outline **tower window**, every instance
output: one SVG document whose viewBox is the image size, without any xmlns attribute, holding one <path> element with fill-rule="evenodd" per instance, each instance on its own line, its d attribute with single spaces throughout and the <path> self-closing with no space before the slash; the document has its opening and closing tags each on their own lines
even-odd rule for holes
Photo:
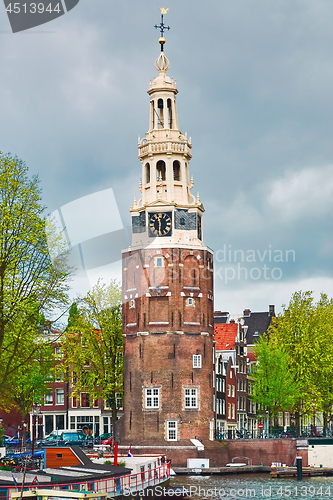
<svg viewBox="0 0 333 500">
<path fill-rule="evenodd" d="M 195 302 L 193 298 L 191 297 L 190 296 L 187 300 L 187 305 L 190 306 L 194 306 L 195 304 Z"/>
<path fill-rule="evenodd" d="M 132 299 L 130 301 L 130 308 L 134 308 L 135 306 L 135 301 L 136 300 Z"/>
<path fill-rule="evenodd" d="M 175 160 L 173 163 L 173 179 L 176 181 L 180 181 L 180 164 L 179 162 Z"/>
<path fill-rule="evenodd" d="M 183 217 L 181 217 L 179 221 L 180 225 L 184 225 L 185 227 L 185 218 Z"/>
<path fill-rule="evenodd" d="M 163 99 L 158 99 L 158 128 L 164 128 L 163 117 L 163 109 L 164 105 L 163 103 Z"/>
<path fill-rule="evenodd" d="M 167 440 L 170 441 L 177 441 L 177 422 L 175 421 L 167 421 Z"/>
<path fill-rule="evenodd" d="M 193 368 L 201 368 L 202 366 L 202 364 L 201 355 L 193 355 Z"/>
<path fill-rule="evenodd" d="M 187 409 L 194 408 L 198 408 L 198 390 L 195 388 L 187 388 L 189 389 L 185 389 L 185 408 Z"/>
<path fill-rule="evenodd" d="M 159 388 L 146 388 L 145 391 L 145 408 L 149 409 L 152 408 L 159 408 L 159 401 L 160 399 Z"/>
<path fill-rule="evenodd" d="M 168 116 L 168 124 L 170 129 L 171 129 L 173 124 L 172 115 L 172 103 L 171 99 L 169 99 L 167 100 Z"/>
<path fill-rule="evenodd" d="M 145 166 L 146 180 L 147 185 L 149 182 L 150 184 L 150 165 L 148 162 Z"/>
<path fill-rule="evenodd" d="M 152 101 L 154 100 L 150 101 L 151 105 L 151 126 L 153 130 L 155 127 L 155 116 L 154 101 Z"/>
<path fill-rule="evenodd" d="M 159 181 L 165 181 L 166 177 L 166 169 L 165 162 L 161 160 L 157 162 L 156 171 L 156 180 Z"/>
<path fill-rule="evenodd" d="M 157 257 L 155 263 L 156 267 L 163 267 L 163 258 L 161 257 Z"/>
</svg>

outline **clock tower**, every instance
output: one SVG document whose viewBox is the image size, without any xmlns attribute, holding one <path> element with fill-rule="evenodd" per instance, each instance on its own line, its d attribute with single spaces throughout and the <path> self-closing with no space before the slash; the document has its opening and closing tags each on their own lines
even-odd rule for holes
<svg viewBox="0 0 333 500">
<path fill-rule="evenodd" d="M 129 248 L 123 250 L 123 331 L 125 339 L 124 410 L 123 430 L 125 440 L 134 443 L 163 444 L 187 440 L 197 437 L 201 440 L 213 438 L 214 421 L 213 380 L 213 253 L 203 242 L 203 217 L 204 209 L 199 197 L 192 194 L 193 180 L 189 172 L 189 163 L 191 159 L 191 139 L 179 131 L 176 101 L 177 89 L 176 82 L 168 76 L 169 62 L 164 53 L 164 24 L 163 19 L 158 27 L 161 31 L 161 52 L 155 63 L 158 74 L 149 85 L 149 130 L 138 144 L 139 156 L 142 166 L 140 185 L 141 196 L 139 200 L 135 198 L 130 210 L 132 219 L 132 242 Z"/>
</svg>

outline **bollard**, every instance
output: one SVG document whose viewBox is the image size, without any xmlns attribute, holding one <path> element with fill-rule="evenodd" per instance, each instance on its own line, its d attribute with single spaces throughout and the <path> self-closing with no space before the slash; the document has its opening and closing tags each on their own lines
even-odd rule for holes
<svg viewBox="0 0 333 500">
<path fill-rule="evenodd" d="M 296 456 L 297 474 L 297 479 L 298 481 L 302 480 L 302 457 L 300 456 Z"/>
</svg>

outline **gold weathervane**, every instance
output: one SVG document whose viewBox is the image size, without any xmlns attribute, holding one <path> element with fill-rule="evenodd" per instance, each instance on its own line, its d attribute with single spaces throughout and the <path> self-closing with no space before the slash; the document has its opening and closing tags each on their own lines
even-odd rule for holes
<svg viewBox="0 0 333 500">
<path fill-rule="evenodd" d="M 161 46 L 161 52 L 163 52 L 164 48 L 165 41 L 164 34 L 164 30 L 170 30 L 170 27 L 164 25 L 164 21 L 163 17 L 167 12 L 170 9 L 168 8 L 164 9 L 166 8 L 161 7 L 160 9 L 161 11 L 161 21 L 159 25 L 156 25 L 154 26 L 155 28 L 160 30 L 160 35 L 159 42 Z"/>
</svg>

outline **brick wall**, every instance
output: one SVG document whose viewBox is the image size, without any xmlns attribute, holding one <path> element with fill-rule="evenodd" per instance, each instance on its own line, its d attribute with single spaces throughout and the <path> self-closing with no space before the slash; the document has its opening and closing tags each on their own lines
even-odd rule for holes
<svg viewBox="0 0 333 500">
<path fill-rule="evenodd" d="M 133 444 L 153 440 L 163 444 L 167 439 L 167 421 L 172 420 L 176 421 L 177 441 L 193 438 L 209 439 L 210 421 L 214 418 L 213 395 L 213 288 L 212 255 L 208 250 L 195 250 L 177 248 L 149 249 L 123 253 L 123 330 L 125 337 L 124 412 L 124 438 Z M 159 389 L 159 408 L 147 408 L 145 397 L 145 389 Z M 194 408 L 185 408 L 185 389 L 196 390 L 198 406 Z M 201 368 L 193 368 L 193 355 L 201 355 Z"/>
<path fill-rule="evenodd" d="M 297 451 L 295 439 L 286 439 L 276 440 L 269 439 L 265 440 L 253 440 L 249 441 L 245 440 L 227 441 L 222 443 L 206 441 L 204 443 L 205 447 L 204 451 L 197 451 L 195 448 L 191 449 L 186 448 L 182 449 L 176 448 L 172 450 L 162 446 L 160 449 L 152 448 L 137 449 L 133 446 L 132 450 L 134 455 L 147 454 L 159 454 L 166 455 L 171 461 L 173 467 L 187 467 L 187 458 L 208 458 L 210 461 L 210 467 L 221 467 L 231 462 L 234 457 L 247 457 L 251 459 L 253 465 L 259 465 L 270 466 L 272 462 L 279 462 L 288 464 L 292 461 Z M 307 457 L 307 450 L 299 450 L 297 454 L 303 458 L 303 465 L 305 468 L 308 464 Z M 247 460 L 240 460 L 239 461 L 247 462 Z"/>
</svg>

